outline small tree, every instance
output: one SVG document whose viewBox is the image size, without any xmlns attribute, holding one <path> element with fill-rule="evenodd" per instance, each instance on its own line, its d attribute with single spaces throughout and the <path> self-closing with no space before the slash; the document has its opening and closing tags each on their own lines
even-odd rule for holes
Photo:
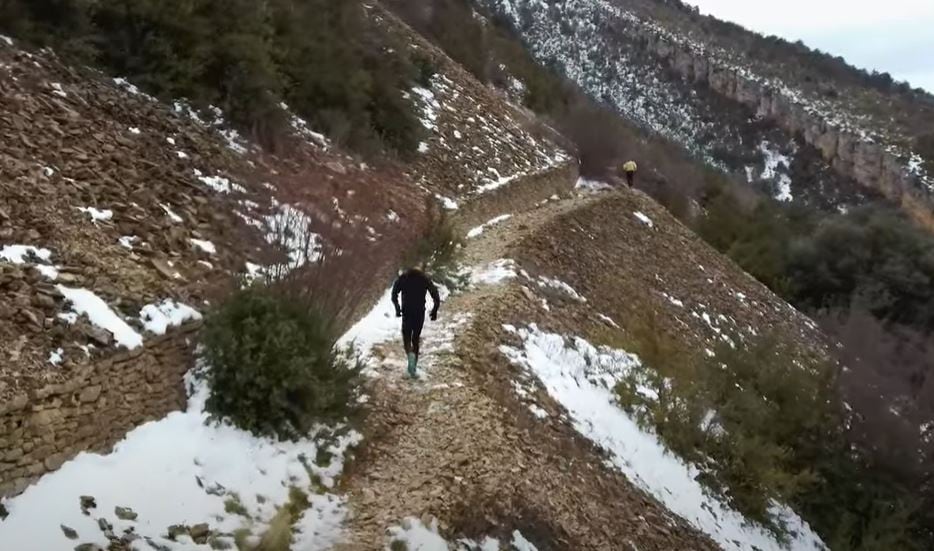
<svg viewBox="0 0 934 551">
<path fill-rule="evenodd" d="M 302 301 L 295 301 L 273 288 L 256 286 L 236 292 L 208 318 L 202 337 L 205 358 L 211 367 L 206 376 L 212 390 L 206 409 L 217 418 L 228 419 L 236 425 L 255 434 L 292 438 L 306 434 L 317 422 L 341 420 L 351 413 L 357 387 L 360 366 L 346 355 L 335 351 L 336 333 L 333 322 L 323 309 L 317 309 Z"/>
</svg>

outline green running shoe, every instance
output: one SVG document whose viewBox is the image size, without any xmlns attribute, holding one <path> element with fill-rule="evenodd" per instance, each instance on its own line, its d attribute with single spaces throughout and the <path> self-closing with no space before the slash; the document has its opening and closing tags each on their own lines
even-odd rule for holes
<svg viewBox="0 0 934 551">
<path fill-rule="evenodd" d="M 417 358 L 414 353 L 408 353 L 408 373 L 411 378 L 417 378 L 417 373 L 416 368 Z"/>
</svg>

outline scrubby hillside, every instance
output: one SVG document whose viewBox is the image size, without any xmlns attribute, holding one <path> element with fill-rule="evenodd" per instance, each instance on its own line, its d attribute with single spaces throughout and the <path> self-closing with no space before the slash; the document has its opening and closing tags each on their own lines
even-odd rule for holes
<svg viewBox="0 0 934 551">
<path fill-rule="evenodd" d="M 874 86 L 871 78 L 862 76 L 841 62 L 696 15 L 688 9 L 662 2 L 581 0 L 556 4 L 491 0 L 479 3 L 516 30 L 539 61 L 556 67 L 593 97 L 609 103 L 624 116 L 683 144 L 712 165 L 740 174 L 751 182 L 769 180 L 778 198 L 808 197 L 816 204 L 837 207 L 859 202 L 860 193 L 880 194 L 903 206 L 913 217 L 929 225 L 932 219 L 932 180 L 928 172 L 931 153 L 926 151 L 928 126 L 919 121 L 931 119 L 934 99 L 922 92 Z"/>
</svg>

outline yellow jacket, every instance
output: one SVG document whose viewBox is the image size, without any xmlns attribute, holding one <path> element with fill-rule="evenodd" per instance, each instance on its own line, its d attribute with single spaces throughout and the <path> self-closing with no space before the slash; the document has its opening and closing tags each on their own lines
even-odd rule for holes
<svg viewBox="0 0 934 551">
<path fill-rule="evenodd" d="M 637 170 L 637 164 L 633 161 L 628 161 L 622 166 L 622 170 L 625 172 L 636 172 Z"/>
</svg>

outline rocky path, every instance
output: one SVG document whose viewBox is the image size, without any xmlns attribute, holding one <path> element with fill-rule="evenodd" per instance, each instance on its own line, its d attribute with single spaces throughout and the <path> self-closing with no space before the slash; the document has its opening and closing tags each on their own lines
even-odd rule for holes
<svg viewBox="0 0 934 551">
<path fill-rule="evenodd" d="M 480 284 L 448 299 L 437 324 L 427 326 L 423 339 L 422 378 L 414 382 L 405 378 L 403 352 L 398 341 L 375 346 L 371 363 L 375 375 L 367 386 L 370 398 L 365 450 L 348 472 L 344 486 L 353 512 L 348 529 L 349 539 L 339 550 L 383 549 L 387 544 L 387 529 L 410 517 L 437 517 L 442 534 L 476 537 L 506 533 L 517 528 L 545 549 L 627 549 L 696 549 L 713 548 L 707 540 L 674 522 L 665 511 L 618 476 L 594 473 L 601 460 L 564 436 L 563 431 L 518 412 L 503 395 L 511 380 L 506 372 L 494 382 L 469 369 L 470 359 L 485 353 L 496 354 L 496 345 L 479 330 L 490 323 L 491 311 L 523 298 L 506 284 Z M 464 255 L 465 265 L 482 267 L 503 257 L 507 247 L 552 217 L 596 199 L 592 196 L 575 195 L 541 204 L 490 227 L 478 236 L 468 240 Z"/>
</svg>

